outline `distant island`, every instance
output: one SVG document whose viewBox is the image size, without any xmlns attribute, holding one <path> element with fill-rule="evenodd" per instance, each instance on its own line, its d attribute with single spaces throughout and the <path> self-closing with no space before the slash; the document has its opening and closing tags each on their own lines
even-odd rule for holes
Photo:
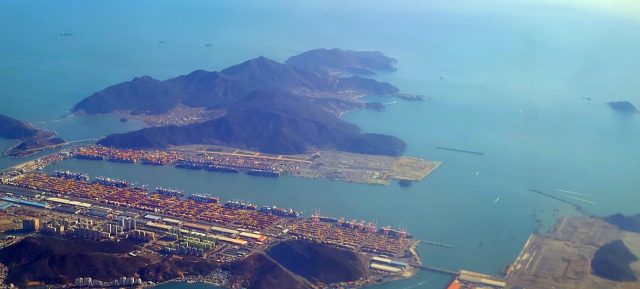
<svg viewBox="0 0 640 289">
<path fill-rule="evenodd" d="M 635 106 L 634 105 L 627 101 L 619 101 L 617 102 L 611 102 L 607 103 L 608 106 L 615 110 L 619 112 L 628 113 L 639 113 Z"/>
<path fill-rule="evenodd" d="M 640 233 L 640 214 L 633 215 L 629 216 L 626 216 L 620 213 L 609 216 L 601 218 L 607 222 L 618 227 L 621 230 L 631 232 Z"/>
<path fill-rule="evenodd" d="M 22 157 L 34 154 L 37 149 L 60 144 L 66 142 L 59 138 L 55 138 L 55 132 L 41 130 L 34 128 L 31 124 L 17 120 L 7 116 L 0 114 L 0 138 L 19 140 L 19 143 L 11 147 L 5 151 L 5 155 L 15 157 Z"/>
<path fill-rule="evenodd" d="M 395 71 L 396 69 L 393 65 L 398 60 L 385 56 L 382 52 L 376 51 L 353 51 L 349 50 L 345 51 L 340 49 L 335 48 L 330 50 L 326 49 L 317 49 L 302 53 L 302 54 L 288 58 L 284 63 L 311 70 L 332 73 L 349 73 L 367 75 L 373 75 L 377 74 L 372 70 Z"/>
<path fill-rule="evenodd" d="M 393 136 L 370 133 L 361 133 L 356 125 L 345 122 L 339 118 L 345 112 L 365 108 L 380 111 L 385 110 L 382 103 L 367 103 L 358 99 L 365 95 L 383 95 L 422 100 L 421 96 L 399 94 L 399 89 L 390 84 L 356 76 L 341 78 L 332 76 L 328 70 L 352 67 L 394 70 L 390 63 L 396 61 L 377 52 L 358 52 L 335 49 L 331 50 L 315 50 L 290 58 L 287 62 L 296 64 L 284 64 L 262 57 L 250 60 L 217 72 L 198 70 L 186 75 L 162 81 L 147 76 L 135 78 L 131 81 L 111 86 L 80 101 L 73 109 L 75 113 L 97 114 L 122 113 L 132 116 L 141 115 L 159 118 L 196 109 L 197 115 L 188 114 L 163 126 L 151 127 L 128 133 L 110 135 L 99 141 L 100 145 L 119 148 L 145 149 L 197 144 L 225 145 L 275 154 L 301 154 L 317 149 L 330 149 L 365 154 L 398 156 L 406 149 L 406 143 Z"/>
</svg>

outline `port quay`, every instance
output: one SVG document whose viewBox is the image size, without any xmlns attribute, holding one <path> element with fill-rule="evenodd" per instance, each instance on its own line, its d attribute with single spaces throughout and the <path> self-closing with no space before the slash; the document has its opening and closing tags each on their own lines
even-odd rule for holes
<svg viewBox="0 0 640 289">
<path fill-rule="evenodd" d="M 183 191 L 161 188 L 149 189 L 143 186 L 132 186 L 129 181 L 100 177 L 91 178 L 86 174 L 63 171 L 57 171 L 49 175 L 38 172 L 45 166 L 73 157 L 102 160 L 101 156 L 93 153 L 101 148 L 93 147 L 89 149 L 77 149 L 73 151 L 63 151 L 16 166 L 0 172 L 0 189 L 2 200 L 33 210 L 37 210 L 50 217 L 45 229 L 49 232 L 72 234 L 97 239 L 121 237 L 147 241 L 159 252 L 194 255 L 220 262 L 227 262 L 265 251 L 280 242 L 292 240 L 304 240 L 318 242 L 353 251 L 367 256 L 369 270 L 375 276 L 384 276 L 388 281 L 415 276 L 420 269 L 453 275 L 453 280 L 458 280 L 464 271 L 455 272 L 423 265 L 415 249 L 420 243 L 437 246 L 450 247 L 446 244 L 415 239 L 402 224 L 396 229 L 389 226 L 379 228 L 376 219 L 369 222 L 322 216 L 319 209 L 307 219 L 293 209 L 286 209 L 271 205 L 259 206 L 239 200 L 229 200 L 223 204 L 217 197 L 206 194 L 191 194 L 185 197 Z M 148 155 L 143 160 L 162 165 L 173 162 L 186 166 L 199 165 L 199 161 L 181 161 L 176 152 L 155 152 L 156 158 Z M 55 227 L 65 222 L 55 220 L 80 217 L 95 220 L 88 227 L 84 221 L 64 229 Z M 116 161 L 129 162 L 132 160 L 116 151 L 108 151 Z M 227 162 L 216 167 L 227 169 L 237 169 Z M 176 241 L 184 236 L 186 243 L 166 242 L 167 237 Z M 274 172 L 262 163 L 261 171 Z"/>
</svg>

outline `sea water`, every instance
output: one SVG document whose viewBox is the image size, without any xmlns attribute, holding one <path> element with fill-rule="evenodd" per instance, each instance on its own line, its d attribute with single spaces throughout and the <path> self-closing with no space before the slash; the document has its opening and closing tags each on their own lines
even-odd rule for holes
<svg viewBox="0 0 640 289">
<path fill-rule="evenodd" d="M 567 198 L 597 215 L 638 213 L 640 116 L 619 114 L 605 106 L 608 101 L 628 100 L 640 107 L 639 84 L 640 57 L 635 51 L 640 43 L 640 24 L 629 10 L 607 7 L 595 11 L 591 2 L 583 5 L 567 1 L 556 4 L 496 0 L 480 3 L 463 1 L 393 4 L 380 1 L 297 1 L 174 2 L 170 1 L 100 2 L 72 1 L 61 3 L 29 1 L 0 3 L 0 61 L 1 113 L 32 122 L 39 128 L 53 130 L 66 140 L 79 140 L 141 128 L 141 122 L 120 123 L 117 116 L 75 116 L 64 118 L 76 102 L 109 85 L 147 75 L 163 80 L 198 69 L 217 70 L 262 55 L 278 61 L 307 50 L 321 47 L 379 51 L 398 59 L 397 72 L 382 72 L 373 78 L 398 86 L 403 93 L 424 94 L 426 101 L 397 100 L 382 112 L 364 110 L 344 114 L 343 120 L 358 124 L 363 132 L 392 134 L 406 141 L 408 148 L 404 155 L 443 161 L 442 165 L 425 179 L 409 188 L 400 188 L 395 181 L 388 187 L 284 177 L 274 179 L 212 172 L 73 159 L 47 168 L 45 172 L 62 169 L 124 179 L 137 183 L 181 189 L 188 193 L 212 193 L 225 201 L 232 198 L 306 211 L 307 217 L 319 206 L 323 215 L 363 220 L 377 219 L 380 226 L 408 223 L 408 231 L 420 239 L 451 244 L 452 249 L 422 245 L 417 249 L 426 265 L 452 270 L 464 269 L 493 275 L 515 259 L 540 218 L 546 229 L 561 215 L 578 214 L 573 207 L 532 192 L 529 187 L 560 197 L 558 189 L 582 193 L 588 202 Z M 375 288 L 441 288 L 450 277 L 421 271 L 421 278 L 383 284 Z M 484 156 L 434 149 L 437 146 L 484 152 Z M 0 168 L 24 161 L 0 157 Z M 368 101 L 393 102 L 387 97 L 366 97 Z M 7 147 L 16 142 L 0 140 L 0 146 Z M 67 38 L 58 35 L 64 32 L 75 34 Z"/>
</svg>

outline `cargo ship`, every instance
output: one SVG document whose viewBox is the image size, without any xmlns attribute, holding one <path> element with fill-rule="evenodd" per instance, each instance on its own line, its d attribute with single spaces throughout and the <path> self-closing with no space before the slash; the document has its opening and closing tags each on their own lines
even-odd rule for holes
<svg viewBox="0 0 640 289">
<path fill-rule="evenodd" d="M 181 191 L 177 190 L 167 189 L 160 187 L 155 189 L 154 193 L 159 194 L 164 196 L 173 197 L 180 197 L 184 196 L 184 193 Z"/>
<path fill-rule="evenodd" d="M 79 180 L 85 181 L 89 179 L 89 176 L 84 174 L 79 173 L 75 173 L 68 171 L 57 171 L 57 170 L 52 174 L 54 177 L 70 179 Z"/>
<path fill-rule="evenodd" d="M 142 162 L 142 164 L 147 165 L 152 165 L 161 166 L 166 164 L 167 163 L 160 160 L 157 160 L 155 161 L 147 159 L 143 159 Z"/>
<path fill-rule="evenodd" d="M 94 183 L 100 184 L 106 186 L 111 186 L 121 188 L 128 188 L 131 184 L 127 181 L 102 177 L 96 177 L 93 182 Z"/>
<path fill-rule="evenodd" d="M 233 173 L 238 173 L 239 171 L 240 170 L 230 167 L 226 166 L 222 166 L 211 165 L 204 167 L 205 170 L 210 171 L 220 172 Z"/>
<path fill-rule="evenodd" d="M 335 223 L 339 220 L 338 219 L 330 217 L 321 216 L 320 215 L 319 220 L 323 222 Z"/>
<path fill-rule="evenodd" d="M 199 170 L 204 168 L 204 164 L 199 162 L 185 161 L 178 161 L 175 166 L 178 168 L 190 169 L 195 170 Z"/>
<path fill-rule="evenodd" d="M 76 158 L 80 159 L 91 160 L 103 160 L 104 158 L 103 156 L 97 155 L 90 155 L 78 154 L 77 153 Z"/>
<path fill-rule="evenodd" d="M 259 212 L 264 214 L 268 214 L 285 217 L 292 217 L 297 218 L 299 214 L 298 212 L 294 211 L 290 208 L 288 210 L 274 206 L 273 206 L 266 205 L 262 206 Z"/>
<path fill-rule="evenodd" d="M 137 191 L 144 192 L 148 191 L 148 188 L 144 185 L 142 186 L 134 186 L 130 189 Z"/>
<path fill-rule="evenodd" d="M 276 172 L 260 170 L 251 170 L 246 173 L 248 175 L 256 176 L 271 177 L 275 178 L 280 176 L 280 174 Z"/>
<path fill-rule="evenodd" d="M 192 200 L 199 203 L 212 203 L 216 204 L 219 203 L 219 198 L 213 196 L 209 194 L 199 194 L 195 193 L 197 194 L 192 194 L 188 196 L 188 200 Z"/>
<path fill-rule="evenodd" d="M 120 158 L 111 157 L 108 161 L 112 162 L 129 163 L 135 163 L 135 161 L 134 159 L 126 158 Z"/>
<path fill-rule="evenodd" d="M 224 206 L 230 208 L 237 209 L 252 210 L 256 210 L 257 206 L 249 202 L 245 202 L 242 200 L 238 200 L 234 199 L 226 202 Z"/>
</svg>

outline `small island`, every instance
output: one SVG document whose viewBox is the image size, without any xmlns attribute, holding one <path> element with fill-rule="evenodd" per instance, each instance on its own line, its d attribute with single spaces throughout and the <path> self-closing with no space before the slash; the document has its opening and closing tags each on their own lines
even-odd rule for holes
<svg viewBox="0 0 640 289">
<path fill-rule="evenodd" d="M 607 103 L 607 105 L 616 111 L 623 113 L 629 113 L 636 114 L 640 112 L 637 109 L 634 105 L 627 101 L 619 101 L 615 102 L 611 102 Z"/>
<path fill-rule="evenodd" d="M 0 138 L 13 139 L 20 141 L 17 144 L 7 149 L 4 154 L 7 156 L 16 157 L 25 157 L 36 153 L 41 149 L 52 147 L 65 143 L 65 141 L 59 138 L 55 138 L 55 132 L 41 130 L 34 128 L 31 124 L 14 119 L 0 114 Z"/>
</svg>

